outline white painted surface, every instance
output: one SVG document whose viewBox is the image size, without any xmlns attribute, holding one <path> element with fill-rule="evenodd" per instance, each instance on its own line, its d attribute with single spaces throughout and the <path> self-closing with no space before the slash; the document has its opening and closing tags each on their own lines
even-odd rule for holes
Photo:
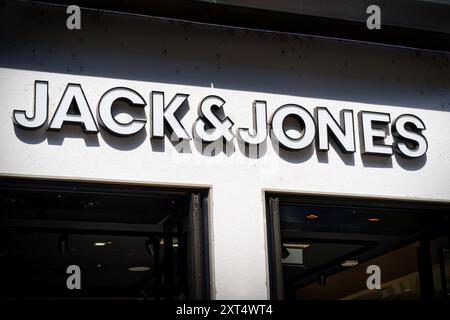
<svg viewBox="0 0 450 320">
<path fill-rule="evenodd" d="M 64 9 L 53 9 L 40 16 L 40 9 L 14 8 L 10 5 L 1 13 L 0 88 L 0 174 L 141 182 L 149 184 L 211 186 L 213 297 L 219 299 L 268 298 L 268 282 L 263 189 L 295 192 L 345 194 L 397 198 L 420 199 L 450 202 L 450 75 L 448 55 L 304 38 L 281 38 L 277 35 L 163 23 L 147 19 L 84 13 L 81 32 L 65 30 Z M 164 149 L 150 142 L 148 122 L 145 133 L 129 138 L 114 137 L 103 130 L 96 136 L 87 136 L 78 128 L 68 127 L 60 133 L 49 133 L 44 130 L 27 132 L 13 127 L 12 109 L 31 109 L 35 80 L 49 80 L 50 112 L 52 116 L 67 83 L 81 83 L 92 109 L 96 107 L 101 94 L 114 86 L 126 86 L 135 90 L 148 100 L 151 89 L 164 91 L 167 99 L 178 93 L 189 93 L 190 110 L 182 122 L 190 129 L 197 116 L 198 103 L 207 95 L 216 94 L 226 99 L 225 112 L 239 128 L 252 126 L 252 102 L 256 99 L 267 100 L 269 117 L 280 106 L 287 103 L 300 104 L 311 112 L 315 106 L 326 106 L 336 117 L 341 108 L 387 112 L 394 118 L 403 113 L 413 113 L 424 120 L 429 147 L 426 159 L 412 161 L 399 158 L 361 158 L 359 138 L 355 158 L 339 155 L 332 146 L 327 155 L 319 155 L 312 149 L 301 152 L 277 154 L 268 139 L 266 154 L 260 159 L 247 159 L 235 141 L 236 150 L 227 156 L 222 153 L 213 157 L 202 156 L 192 142 L 191 153 L 180 154 L 166 138 Z M 148 118 L 148 106 L 144 109 Z"/>
</svg>

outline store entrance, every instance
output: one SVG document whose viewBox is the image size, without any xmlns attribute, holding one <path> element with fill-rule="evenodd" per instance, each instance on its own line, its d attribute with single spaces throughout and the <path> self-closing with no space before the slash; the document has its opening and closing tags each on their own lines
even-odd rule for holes
<svg viewBox="0 0 450 320">
<path fill-rule="evenodd" d="M 155 188 L 140 186 L 131 186 L 15 179 L 1 179 L 0 184 L 1 209 L 0 214 L 0 289 L 1 299 L 116 299 L 149 300 L 196 299 L 208 297 L 207 282 L 207 190 Z"/>
<path fill-rule="evenodd" d="M 449 299 L 450 269 L 449 229 L 450 212 L 448 207 L 432 203 L 419 203 L 331 197 L 304 197 L 288 195 L 268 194 L 267 200 L 269 253 L 270 263 L 271 299 L 330 300 L 413 300 L 417 299 L 434 300 L 445 300 Z M 379 288 L 372 289 L 379 274 Z M 370 276 L 370 285 L 366 284 Z"/>
</svg>

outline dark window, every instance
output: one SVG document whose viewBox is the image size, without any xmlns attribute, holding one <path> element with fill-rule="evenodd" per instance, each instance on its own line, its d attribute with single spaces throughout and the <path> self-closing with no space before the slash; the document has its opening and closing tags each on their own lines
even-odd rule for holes
<svg viewBox="0 0 450 320">
<path fill-rule="evenodd" d="M 0 216 L 1 247 L 0 260 L 0 290 L 2 299 L 66 298 L 70 299 L 193 299 L 206 297 L 206 247 L 203 224 L 207 212 L 201 208 L 206 204 L 207 193 L 201 190 L 179 190 L 132 186 L 72 183 L 68 182 L 21 180 L 1 180 L 0 187 L 1 211 Z M 80 267 L 81 289 L 68 289 L 66 281 L 75 272 L 67 273 L 67 267 L 73 265 Z"/>
<path fill-rule="evenodd" d="M 366 200 L 346 198 L 304 197 L 269 195 L 268 208 L 268 233 L 271 246 L 271 288 L 272 298 L 311 300 L 348 299 L 354 300 L 419 299 L 448 299 L 448 283 L 450 275 L 449 248 L 449 224 L 450 214 L 448 209 L 434 204 Z M 368 288 L 367 279 L 375 273 L 367 268 L 374 265 L 380 268 L 380 289 Z"/>
</svg>

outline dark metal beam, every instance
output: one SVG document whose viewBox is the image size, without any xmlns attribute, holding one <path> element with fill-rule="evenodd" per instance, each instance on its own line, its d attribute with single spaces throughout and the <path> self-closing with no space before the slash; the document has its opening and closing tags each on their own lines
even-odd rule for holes
<svg viewBox="0 0 450 320">
<path fill-rule="evenodd" d="M 68 0 L 50 1 L 29 1 L 37 4 L 42 3 L 51 3 L 64 6 L 76 4 L 81 7 L 99 10 L 106 10 L 124 14 L 136 14 L 184 20 L 199 23 L 221 25 L 234 27 L 326 37 L 404 47 L 429 50 L 450 52 L 450 34 L 446 32 L 438 32 L 415 28 L 387 25 L 382 25 L 381 30 L 368 30 L 364 22 L 360 21 L 332 18 L 316 15 L 310 15 L 253 8 L 220 4 L 202 1 L 172 0 L 162 1 L 158 0 L 152 1 L 130 0 L 126 1 L 116 0 L 105 1 L 89 0 L 82 0 L 78 1 Z M 405 3 L 403 7 L 406 11 L 411 3 Z M 450 6 L 442 6 L 443 10 L 450 10 Z M 435 4 L 425 4 L 430 6 Z"/>
</svg>

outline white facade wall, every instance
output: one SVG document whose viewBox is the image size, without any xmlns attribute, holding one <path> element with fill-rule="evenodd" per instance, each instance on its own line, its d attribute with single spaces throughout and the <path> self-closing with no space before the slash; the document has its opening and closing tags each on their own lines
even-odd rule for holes
<svg viewBox="0 0 450 320">
<path fill-rule="evenodd" d="M 64 8 L 55 8 L 44 12 L 37 6 L 18 6 L 13 17 L 8 9 L 0 12 L 0 92 L 0 176 L 23 176 L 163 185 L 202 186 L 210 188 L 211 208 L 210 212 L 211 266 L 214 299 L 268 299 L 268 270 L 265 225 L 264 190 L 278 190 L 288 192 L 394 198 L 450 202 L 450 78 L 449 55 L 330 40 L 188 25 L 174 22 L 169 23 L 139 17 L 86 13 L 82 17 L 82 31 L 66 30 Z M 424 133 L 429 143 L 427 156 L 417 160 L 408 160 L 395 156 L 385 158 L 361 156 L 359 138 L 354 156 L 344 156 L 331 147 L 329 152 L 320 154 L 312 148 L 296 152 L 277 152 L 269 138 L 265 154 L 259 159 L 250 159 L 243 154 L 241 145 L 234 141 L 235 150 L 227 155 L 203 156 L 192 141 L 188 153 L 178 153 L 167 137 L 163 145 L 150 141 L 148 122 L 145 132 L 126 138 L 115 137 L 103 130 L 98 135 L 85 135 L 80 128 L 68 126 L 60 132 L 26 131 L 15 127 L 12 120 L 13 109 L 32 109 L 35 79 L 49 81 L 49 109 L 52 116 L 68 82 L 81 84 L 94 113 L 101 95 L 110 88 L 124 86 L 137 90 L 148 102 L 151 90 L 165 91 L 166 102 L 176 93 L 188 93 L 190 109 L 182 121 L 190 132 L 196 118 L 199 103 L 207 95 L 217 95 L 226 100 L 224 111 L 235 123 L 235 128 L 252 126 L 252 101 L 267 100 L 269 118 L 280 105 L 289 103 L 300 104 L 312 113 L 315 106 L 325 106 L 337 117 L 341 109 L 354 109 L 357 133 L 359 125 L 356 113 L 360 110 L 388 112 L 393 120 L 402 113 L 410 113 L 420 117 L 427 127 Z M 144 116 L 148 118 L 150 109 L 147 104 Z"/>
</svg>

